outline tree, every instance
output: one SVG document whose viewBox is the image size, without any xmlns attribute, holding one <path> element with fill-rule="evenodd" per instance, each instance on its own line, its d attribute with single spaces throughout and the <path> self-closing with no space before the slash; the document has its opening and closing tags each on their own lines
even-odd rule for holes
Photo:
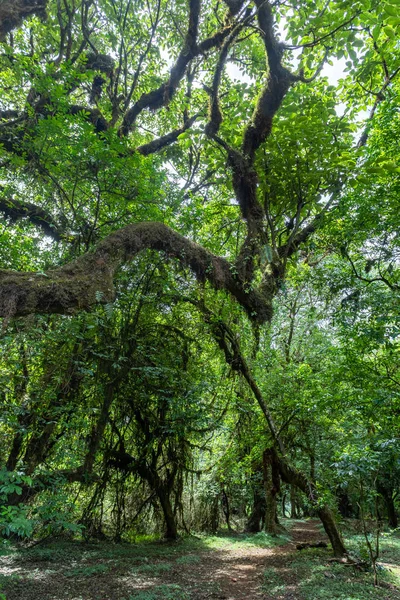
<svg viewBox="0 0 400 600">
<path fill-rule="evenodd" d="M 0 315 L 5 321 L 32 314 L 72 314 L 116 299 L 120 275 L 129 271 L 126 266 L 145 250 L 159 252 L 176 278 L 170 259 L 191 270 L 203 289 L 201 300 L 192 293 L 189 300 L 201 313 L 228 364 L 247 381 L 262 409 L 278 452 L 272 454 L 282 477 L 307 493 L 319 509 L 337 554 L 345 551 L 327 506 L 321 506 L 310 480 L 290 465 L 272 414 L 230 323 L 225 322 L 226 309 L 236 312 L 230 300 L 212 290 L 222 290 L 241 306 L 255 327 L 271 321 L 273 299 L 279 298 L 288 273 L 302 252 L 309 255 L 311 237 L 340 213 L 347 219 L 345 193 L 355 187 L 374 120 L 395 85 L 399 69 L 396 35 L 399 25 L 395 0 L 383 3 L 361 0 L 351 5 L 316 1 L 299 7 L 297 3 L 227 0 L 223 4 L 190 0 L 186 3 L 149 2 L 144 10 L 140 2 L 121 0 L 48 1 L 46 22 L 33 18 L 17 28 L 30 13 L 23 2 L 15 4 L 16 18 L 8 23 L 6 12 L 0 14 L 7 35 L 3 44 L 1 85 L 3 89 L 0 130 L 2 182 L 0 208 L 8 224 L 3 244 L 14 249 L 5 256 L 0 273 Z M 321 73 L 326 63 L 345 57 L 348 74 L 335 89 Z M 356 119 L 366 106 L 372 108 L 360 137 Z M 93 429 L 93 444 L 97 448 L 105 422 Z M 335 109 L 338 98 L 347 106 L 341 117 Z M 337 242 L 341 232 L 330 226 L 330 239 Z M 35 245 L 35 231 L 48 240 Z M 32 5 L 37 13 L 45 7 L 39 1 Z M 234 73 L 226 67 L 236 65 Z"/>
</svg>

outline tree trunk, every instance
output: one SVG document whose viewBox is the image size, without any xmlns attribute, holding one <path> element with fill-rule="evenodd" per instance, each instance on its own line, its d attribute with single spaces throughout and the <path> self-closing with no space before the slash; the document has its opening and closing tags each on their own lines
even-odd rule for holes
<svg viewBox="0 0 400 600">
<path fill-rule="evenodd" d="M 204 525 L 206 530 L 210 531 L 212 533 L 217 533 L 219 526 L 220 517 L 220 513 L 219 508 L 220 508 L 218 495 L 215 495 L 211 503 L 210 512 L 207 521 Z"/>
<path fill-rule="evenodd" d="M 265 450 L 263 456 L 263 470 L 266 499 L 265 524 L 265 531 L 270 534 L 275 535 L 277 534 L 277 505 L 276 496 L 280 488 L 280 478 L 273 452 L 270 450 Z"/>
<path fill-rule="evenodd" d="M 290 494 L 291 512 L 290 516 L 293 520 L 298 518 L 297 505 L 296 488 L 294 485 L 290 485 Z"/>
<path fill-rule="evenodd" d="M 327 505 L 323 505 L 323 506 L 317 509 L 317 513 L 322 522 L 322 523 L 331 543 L 335 557 L 340 557 L 347 553 L 342 540 L 341 536 L 337 527 L 336 521 L 334 515 L 332 511 Z"/>
<path fill-rule="evenodd" d="M 282 495 L 281 503 L 282 511 L 282 517 L 285 518 L 286 518 L 286 498 L 287 492 L 285 491 Z"/>
<path fill-rule="evenodd" d="M 336 494 L 338 499 L 338 509 L 341 516 L 345 518 L 349 518 L 353 516 L 353 508 L 349 497 L 347 492 L 343 489 L 339 489 Z"/>
<path fill-rule="evenodd" d="M 222 507 L 224 514 L 229 533 L 230 531 L 231 533 L 232 529 L 230 522 L 230 508 L 229 501 L 228 497 L 224 488 L 222 490 Z"/>
<path fill-rule="evenodd" d="M 178 536 L 177 526 L 175 516 L 172 505 L 169 492 L 165 487 L 159 487 L 156 491 L 158 497 L 162 508 L 165 521 L 166 529 L 164 537 L 169 540 L 176 540 Z"/>
<path fill-rule="evenodd" d="M 289 464 L 286 459 L 278 455 L 275 449 L 270 450 L 274 453 L 274 459 L 278 468 L 283 481 L 293 484 L 306 494 L 311 504 L 315 509 L 323 524 L 325 530 L 330 540 L 333 550 L 335 556 L 340 557 L 347 553 L 337 526 L 334 515 L 330 508 L 326 505 L 320 506 L 318 500 L 318 495 L 314 483 L 309 481 L 303 474 Z"/>
<path fill-rule="evenodd" d="M 253 494 L 254 492 L 253 508 L 246 525 L 246 532 L 253 533 L 257 533 L 261 531 L 261 522 L 264 522 L 265 517 L 266 507 L 265 492 L 257 486 L 254 489 Z"/>
<path fill-rule="evenodd" d="M 388 523 L 390 528 L 394 529 L 398 527 L 398 518 L 396 512 L 394 503 L 393 498 L 392 496 L 388 496 L 385 500 L 388 517 Z"/>
<path fill-rule="evenodd" d="M 397 516 L 393 498 L 393 488 L 378 481 L 377 486 L 377 491 L 382 497 L 385 503 L 387 513 L 388 523 L 389 527 L 393 529 L 398 528 L 398 518 Z"/>
</svg>

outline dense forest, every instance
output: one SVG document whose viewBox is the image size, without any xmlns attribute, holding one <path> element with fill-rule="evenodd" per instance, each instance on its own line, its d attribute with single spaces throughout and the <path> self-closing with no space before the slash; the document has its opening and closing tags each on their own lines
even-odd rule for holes
<svg viewBox="0 0 400 600">
<path fill-rule="evenodd" d="M 136 542 L 142 535 L 177 540 L 195 534 L 262 534 L 278 539 L 295 519 L 320 519 L 333 560 L 363 562 L 350 554 L 345 529 L 356 522 L 368 562 L 378 585 L 379 540 L 397 528 L 400 505 L 400 48 L 400 1 L 394 0 L 0 0 L 0 534 L 6 547 L 42 544 L 55 538 L 83 543 Z M 153 597 L 181 599 L 177 592 Z"/>
</svg>

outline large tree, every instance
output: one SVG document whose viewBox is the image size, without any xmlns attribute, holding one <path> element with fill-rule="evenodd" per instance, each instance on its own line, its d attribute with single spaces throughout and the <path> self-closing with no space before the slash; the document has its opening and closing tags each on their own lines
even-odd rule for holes
<svg viewBox="0 0 400 600">
<path fill-rule="evenodd" d="M 309 247 L 311 236 L 338 213 L 346 222 L 344 195 L 355 186 L 374 119 L 394 88 L 400 66 L 396 40 L 399 23 L 397 1 L 360 0 L 354 3 L 241 1 L 179 2 L 120 0 L 56 0 L 47 2 L 47 19 L 43 22 L 31 14 L 44 17 L 44 2 L 22 2 L 1 4 L 0 18 L 2 30 L 0 124 L 1 166 L 0 210 L 5 219 L 0 277 L 0 313 L 6 326 L 10 319 L 31 314 L 73 313 L 115 299 L 118 274 L 141 252 L 152 250 L 189 268 L 204 288 L 226 291 L 257 326 L 271 320 L 273 300 L 282 288 L 290 264 Z M 281 455 L 273 455 L 282 476 L 308 493 L 321 514 L 338 554 L 344 551 L 326 507 L 321 507 L 313 485 L 285 461 L 285 450 L 268 407 L 234 334 L 206 305 L 203 297 L 196 304 L 231 367 L 245 378 L 259 403 Z M 341 64 L 344 72 L 336 87 L 329 84 L 324 67 Z M 370 112 L 361 127 L 358 119 L 366 109 Z M 341 237 L 339 225 L 330 237 Z M 397 169 L 389 160 L 386 168 Z"/>
<path fill-rule="evenodd" d="M 71 262 L 51 265 L 46 274 L 1 271 L 0 314 L 6 318 L 30 313 L 62 312 L 91 307 L 101 291 L 106 301 L 113 297 L 115 270 L 145 248 L 157 249 L 191 267 L 197 278 L 232 294 L 255 321 L 264 322 L 271 318 L 271 301 L 285 276 L 287 262 L 319 225 L 325 213 L 337 205 L 341 190 L 352 175 L 359 159 L 352 140 L 350 118 L 335 116 L 335 101 L 339 92 L 353 115 L 371 101 L 371 117 L 397 75 L 394 3 L 357 2 L 353 6 L 312 2 L 304 5 L 262 2 L 226 2 L 226 7 L 195 1 L 184 4 L 149 3 L 144 11 L 133 2 L 49 2 L 47 23 L 31 21 L 22 29 L 9 34 L 2 58 L 3 87 L 1 137 L 6 182 L 2 192 L 1 209 L 11 222 L 24 216 L 65 248 L 79 237 L 79 247 L 87 250 L 110 229 L 116 230 L 88 253 Z M 211 226 L 211 232 L 227 230 L 224 219 L 236 216 L 236 245 L 220 255 L 225 234 L 209 245 L 201 234 L 202 246 L 193 243 L 193 225 L 184 238 L 172 229 L 177 220 L 164 218 L 162 223 L 151 223 L 145 211 L 145 223 L 132 219 L 132 210 L 124 211 L 139 194 L 137 179 L 150 176 L 144 165 L 158 166 L 168 159 L 185 183 L 179 195 L 181 212 L 199 221 L 200 233 Z M 348 80 L 334 91 L 320 73 L 326 63 L 347 56 Z M 206 205 L 201 215 L 198 198 L 207 191 L 206 203 L 217 202 L 218 195 L 238 208 L 209 222 Z M 17 2 L 15 26 L 40 6 L 38 2 L 28 9 Z M 141 162 L 133 156 L 161 153 L 161 160 Z M 160 201 L 148 189 L 140 191 L 147 203 Z M 365 130 L 358 146 L 364 146 L 368 134 Z M 271 136 L 274 118 L 277 132 Z"/>
</svg>

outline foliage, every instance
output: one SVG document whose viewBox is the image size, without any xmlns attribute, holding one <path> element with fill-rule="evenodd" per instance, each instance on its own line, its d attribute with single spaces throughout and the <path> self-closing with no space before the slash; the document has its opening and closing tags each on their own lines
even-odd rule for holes
<svg viewBox="0 0 400 600">
<path fill-rule="evenodd" d="M 0 347 L 0 535 L 37 541 L 56 535 L 132 542 L 161 535 L 174 540 L 182 533 L 252 530 L 253 536 L 206 539 L 203 546 L 233 544 L 271 546 L 287 539 L 270 524 L 287 515 L 321 516 L 336 555 L 344 552 L 336 520 L 376 518 L 395 530 L 398 525 L 400 472 L 399 253 L 398 221 L 400 168 L 398 0 L 342 2 L 280 2 L 129 0 L 48 0 L 46 19 L 16 7 L 15 18 L 0 29 L 0 217 L 0 314 L 3 320 Z M 71 568 L 69 577 L 107 574 L 109 569 L 90 564 Z M 306 596 L 317 581 L 325 595 L 319 565 L 311 565 L 303 591 Z M 341 572 L 338 566 L 329 591 L 341 598 Z M 186 591 L 160 587 L 157 597 L 178 597 Z M 140 563 L 135 571 L 145 574 L 149 566 Z M 361 578 L 354 593 L 365 594 Z"/>
</svg>

